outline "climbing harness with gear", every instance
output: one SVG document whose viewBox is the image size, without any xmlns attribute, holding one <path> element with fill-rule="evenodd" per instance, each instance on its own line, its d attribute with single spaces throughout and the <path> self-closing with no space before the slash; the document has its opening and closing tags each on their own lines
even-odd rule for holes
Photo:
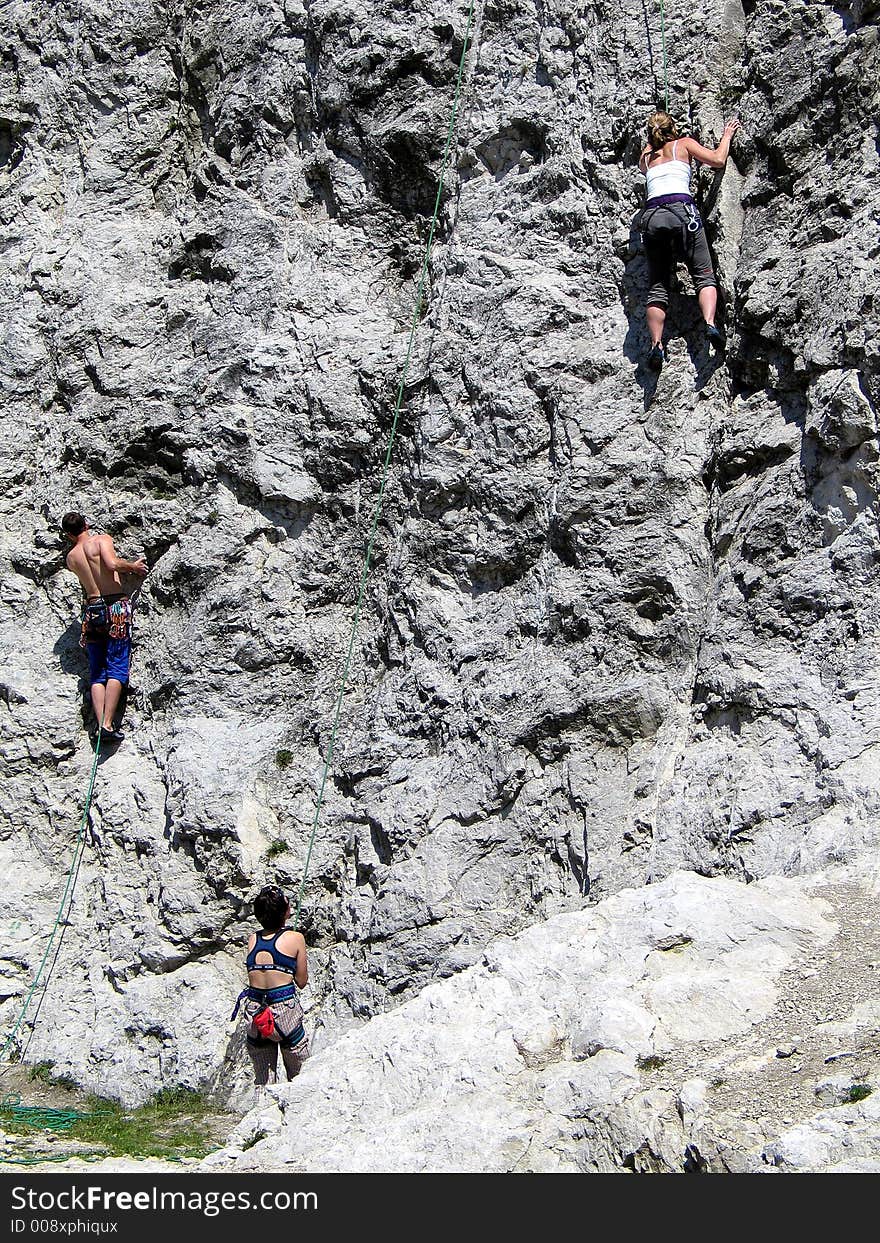
<svg viewBox="0 0 880 1243">
<path fill-rule="evenodd" d="M 83 649 L 88 642 L 106 639 L 125 639 L 131 634 L 132 612 L 132 598 L 120 593 L 116 595 L 109 595 L 87 603 L 83 610 L 80 644 Z"/>
<path fill-rule="evenodd" d="M 652 222 L 659 212 L 660 216 L 654 227 L 657 232 L 675 238 L 681 239 L 684 233 L 695 235 L 703 229 L 703 223 L 698 207 L 692 202 L 682 203 L 665 203 L 649 204 L 638 213 L 634 223 L 640 234 L 642 245 L 645 246 L 645 236 Z"/>
<path fill-rule="evenodd" d="M 276 1042 L 283 1047 L 293 1047 L 305 1039 L 302 1009 L 298 999 L 298 990 L 294 984 L 267 989 L 250 986 L 239 993 L 230 1021 L 236 1018 L 244 1002 L 246 1019 L 255 1028 L 257 1035 L 254 1039 L 248 1035 L 248 1042 L 253 1044 Z M 273 1010 L 275 1006 L 279 1007 L 278 1023 Z M 289 1027 L 287 1032 L 282 1027 Z"/>
<path fill-rule="evenodd" d="M 685 212 L 688 217 L 686 228 L 688 232 L 696 233 L 703 227 L 701 218 L 694 203 L 683 204 Z"/>
</svg>

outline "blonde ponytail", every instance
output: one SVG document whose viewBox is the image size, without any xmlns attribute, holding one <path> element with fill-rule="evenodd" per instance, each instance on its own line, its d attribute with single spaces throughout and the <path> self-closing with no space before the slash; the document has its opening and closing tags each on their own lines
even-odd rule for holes
<svg viewBox="0 0 880 1243">
<path fill-rule="evenodd" d="M 652 149 L 656 151 L 661 149 L 667 143 L 679 137 L 679 131 L 676 122 L 667 112 L 657 111 L 648 119 L 647 126 L 648 142 Z"/>
</svg>

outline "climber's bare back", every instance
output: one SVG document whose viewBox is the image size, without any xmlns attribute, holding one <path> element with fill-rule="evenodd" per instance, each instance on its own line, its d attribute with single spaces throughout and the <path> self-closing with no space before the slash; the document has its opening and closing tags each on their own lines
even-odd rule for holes
<svg viewBox="0 0 880 1243">
<path fill-rule="evenodd" d="M 109 594 L 120 593 L 123 589 L 119 573 L 111 568 L 117 559 L 111 536 L 104 534 L 88 535 L 88 537 L 75 545 L 68 554 L 66 561 L 68 568 L 77 575 L 87 599 Z"/>
</svg>

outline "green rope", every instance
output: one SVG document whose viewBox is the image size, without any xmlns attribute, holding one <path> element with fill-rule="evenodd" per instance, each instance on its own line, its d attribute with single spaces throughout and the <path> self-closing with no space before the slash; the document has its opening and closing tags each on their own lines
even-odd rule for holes
<svg viewBox="0 0 880 1243">
<path fill-rule="evenodd" d="M 73 891 L 85 842 L 85 832 L 90 811 L 100 750 L 101 737 L 99 729 L 83 813 L 65 886 L 52 929 L 36 973 L 26 996 L 15 1024 L 0 1050 L 0 1061 L 5 1057 L 22 1025 L 34 994 L 39 984 L 55 940 L 63 919 L 69 896 L 72 904 Z M 48 974 L 43 989 L 48 986 Z"/>
<path fill-rule="evenodd" d="M 667 67 L 666 34 L 665 33 L 665 13 L 664 0 L 660 0 L 661 30 L 663 67 L 664 97 L 664 107 L 666 112 L 669 113 L 669 97 Z"/>
<path fill-rule="evenodd" d="M 94 1162 L 106 1157 L 107 1153 L 82 1152 L 68 1152 L 55 1155 L 43 1154 L 37 1157 L 6 1157 L 0 1156 L 0 1163 L 15 1166 L 42 1166 L 48 1163 L 58 1163 L 67 1162 L 75 1159 L 90 1162 Z"/>
<path fill-rule="evenodd" d="M 68 1152 L 59 1154 L 46 1154 L 38 1156 L 22 1156 L 10 1157 L 0 1156 L 0 1163 L 16 1166 L 41 1166 L 47 1163 L 57 1163 L 66 1162 L 72 1159 L 83 1160 L 97 1160 L 105 1154 L 92 1155 L 91 1153 Z"/>
<path fill-rule="evenodd" d="M 69 1132 L 76 1122 L 93 1119 L 104 1115 L 109 1111 L 83 1112 L 73 1109 L 59 1109 L 42 1106 L 22 1106 L 20 1094 L 9 1094 L 0 1101 L 0 1120 L 7 1118 L 14 1122 L 20 1123 L 32 1129 L 50 1130 L 56 1132 Z"/>
<path fill-rule="evenodd" d="M 388 475 L 415 337 L 420 320 L 430 258 L 440 207 L 442 192 L 454 134 L 467 54 L 470 45 L 475 0 L 470 0 L 465 37 L 459 64 L 452 109 L 441 166 L 435 203 L 421 269 L 406 354 L 400 379 L 388 442 L 382 470 L 378 496 L 373 511 L 354 615 L 341 678 L 336 699 L 330 739 L 324 763 L 306 857 L 298 893 L 294 923 L 298 925 L 304 890 L 324 797 L 326 782 L 332 761 L 343 700 L 347 686 L 352 655 L 362 610 L 365 588 L 369 573 L 378 523 L 382 510 Z"/>
<path fill-rule="evenodd" d="M 83 1112 L 72 1108 L 60 1109 L 43 1106 L 22 1106 L 20 1094 L 14 1093 L 5 1095 L 0 1102 L 0 1124 L 23 1126 L 34 1131 L 50 1131 L 57 1134 L 68 1134 L 77 1122 L 94 1120 L 104 1115 L 106 1111 Z M 36 1166 L 48 1163 L 65 1162 L 72 1159 L 94 1161 L 106 1154 L 93 1150 L 76 1150 L 59 1153 L 52 1153 L 0 1155 L 0 1164 Z"/>
</svg>

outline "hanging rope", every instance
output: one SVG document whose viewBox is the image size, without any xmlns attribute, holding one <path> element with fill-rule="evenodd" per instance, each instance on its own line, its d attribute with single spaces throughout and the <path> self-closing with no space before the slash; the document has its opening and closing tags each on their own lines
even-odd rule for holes
<svg viewBox="0 0 880 1243">
<path fill-rule="evenodd" d="M 85 841 L 85 833 L 91 806 L 100 751 L 101 738 L 99 729 L 84 808 L 65 885 L 52 930 L 47 940 L 43 955 L 33 980 L 27 992 L 16 1022 L 0 1050 L 0 1060 L 5 1058 L 23 1024 L 32 999 L 39 985 L 58 934 L 69 913 Z M 46 975 L 43 996 L 51 976 L 51 969 Z M 32 1028 L 36 1022 L 36 1016 Z"/>
<path fill-rule="evenodd" d="M 373 510 L 354 614 L 341 677 L 335 703 L 330 739 L 323 767 L 307 851 L 298 893 L 294 923 L 298 926 L 304 890 L 323 803 L 326 783 L 332 761 L 343 700 L 347 686 L 354 645 L 359 625 L 367 579 L 369 574 L 378 522 L 381 515 L 389 470 L 416 332 L 420 321 L 431 252 L 440 209 L 444 178 L 449 161 L 460 99 L 465 65 L 471 39 L 475 0 L 470 0 L 464 42 L 459 63 L 452 108 L 438 182 L 437 192 L 420 274 L 406 353 L 398 388 L 389 437 L 381 474 L 378 496 Z"/>
<path fill-rule="evenodd" d="M 669 110 L 669 98 L 667 64 L 666 37 L 665 28 L 665 11 L 664 0 L 660 0 L 661 32 L 664 94 L 664 109 L 668 114 Z"/>
</svg>

